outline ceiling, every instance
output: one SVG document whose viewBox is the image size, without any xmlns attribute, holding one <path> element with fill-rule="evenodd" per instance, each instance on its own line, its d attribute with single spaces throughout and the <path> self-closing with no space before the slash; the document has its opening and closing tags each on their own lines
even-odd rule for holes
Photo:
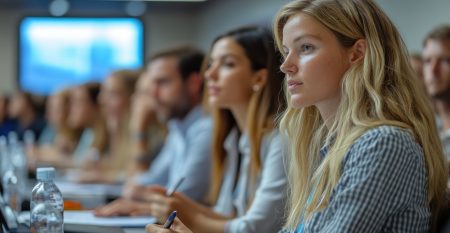
<svg viewBox="0 0 450 233">
<path fill-rule="evenodd" d="M 90 11 L 94 10 L 98 10 L 102 12 L 106 11 L 111 13 L 123 11 L 124 6 L 130 1 L 122 0 L 69 0 L 71 12 L 82 12 L 86 10 Z M 34 12 L 47 11 L 52 0 L 0 0 L 0 10 L 10 10 L 30 12 Z M 175 8 L 196 9 L 203 6 L 207 4 L 206 0 L 202 2 L 174 2 L 174 0 L 156 0 L 146 0 L 145 3 L 147 9 Z"/>
</svg>

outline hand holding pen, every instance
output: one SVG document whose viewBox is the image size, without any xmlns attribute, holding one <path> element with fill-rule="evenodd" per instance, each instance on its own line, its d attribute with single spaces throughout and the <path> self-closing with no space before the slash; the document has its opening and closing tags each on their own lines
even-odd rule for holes
<svg viewBox="0 0 450 233">
<path fill-rule="evenodd" d="M 176 212 L 174 211 L 168 218 L 165 224 L 164 225 L 150 224 L 146 226 L 146 232 L 149 233 L 192 233 L 192 231 L 185 226 L 177 217 L 176 219 Z M 171 222 L 175 223 L 172 225 L 170 224 L 167 228 L 166 225 Z M 171 220 L 172 215 L 173 216 L 173 220 Z"/>
<path fill-rule="evenodd" d="M 169 229 L 173 223 L 176 217 L 177 212 L 175 211 L 173 211 L 169 216 L 163 226 L 165 229 Z"/>
<path fill-rule="evenodd" d="M 198 216 L 199 213 L 202 212 L 203 206 L 197 203 L 181 192 L 176 192 L 176 190 L 180 188 L 182 183 L 185 178 L 181 178 L 175 182 L 167 189 L 160 187 L 156 187 L 152 188 L 152 194 L 147 197 L 149 197 L 148 201 L 152 216 L 153 216 L 161 223 L 167 222 L 167 216 L 170 216 L 174 213 L 171 211 L 177 210 L 177 216 L 183 220 L 188 226 L 192 223 L 194 216 Z M 178 225 L 176 218 L 174 225 L 171 229 Z M 167 232 L 165 231 L 155 231 L 158 232 Z"/>
</svg>

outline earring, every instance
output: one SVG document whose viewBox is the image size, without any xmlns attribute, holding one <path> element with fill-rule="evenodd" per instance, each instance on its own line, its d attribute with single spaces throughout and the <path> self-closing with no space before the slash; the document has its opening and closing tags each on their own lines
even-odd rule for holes
<svg viewBox="0 0 450 233">
<path fill-rule="evenodd" d="M 260 86 L 258 85 L 254 85 L 252 88 L 254 92 L 256 92 L 260 90 Z"/>
</svg>

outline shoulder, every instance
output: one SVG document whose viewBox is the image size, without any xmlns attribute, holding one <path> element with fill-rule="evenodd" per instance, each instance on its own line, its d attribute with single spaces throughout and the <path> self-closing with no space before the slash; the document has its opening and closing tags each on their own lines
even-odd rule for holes
<svg viewBox="0 0 450 233">
<path fill-rule="evenodd" d="M 270 157 L 282 157 L 283 152 L 283 148 L 286 148 L 287 145 L 284 144 L 283 138 L 279 131 L 280 130 L 274 129 L 267 132 L 262 139 L 260 149 L 261 147 L 261 159 L 264 160 L 269 158 Z"/>
<path fill-rule="evenodd" d="M 344 160 L 344 163 L 353 161 L 354 162 L 361 160 L 391 160 L 397 157 L 408 158 L 414 157 L 417 159 L 423 158 L 423 152 L 421 147 L 417 142 L 412 133 L 408 130 L 403 128 L 392 126 L 378 126 L 367 131 L 358 138 L 350 148 Z"/>
<path fill-rule="evenodd" d="M 210 116 L 206 115 L 201 115 L 201 116 L 194 120 L 189 126 L 187 130 L 187 135 L 190 136 L 195 136 L 198 134 L 204 133 L 211 134 L 212 132 L 212 120 Z"/>
<path fill-rule="evenodd" d="M 368 130 L 359 137 L 355 142 L 353 146 L 355 149 L 359 148 L 363 148 L 369 146 L 381 146 L 380 144 L 386 145 L 390 145 L 393 147 L 400 147 L 411 146 L 415 147 L 419 146 L 414 137 L 412 133 L 408 130 L 403 128 L 392 126 L 379 126 Z"/>
</svg>

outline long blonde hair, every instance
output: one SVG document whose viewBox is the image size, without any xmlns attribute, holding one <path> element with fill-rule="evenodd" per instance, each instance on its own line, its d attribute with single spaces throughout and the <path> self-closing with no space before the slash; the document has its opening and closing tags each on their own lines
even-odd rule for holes
<svg viewBox="0 0 450 233">
<path fill-rule="evenodd" d="M 282 47 L 283 28 L 291 16 L 302 13 L 312 17 L 333 32 L 343 47 L 349 48 L 359 39 L 365 39 L 367 45 L 363 61 L 352 66 L 343 76 L 341 86 L 341 100 L 332 126 L 328 129 L 324 124 L 316 107 L 312 106 L 299 109 L 288 106 L 282 117 L 280 125 L 281 131 L 290 138 L 289 175 L 290 198 L 287 205 L 287 227 L 294 230 L 302 218 L 309 218 L 311 214 L 324 208 L 328 203 L 333 189 L 339 181 L 341 175 L 342 161 L 352 144 L 367 130 L 382 125 L 396 126 L 409 130 L 423 149 L 428 173 L 428 199 L 432 209 L 434 220 L 444 200 L 447 181 L 447 165 L 444 158 L 441 144 L 435 124 L 434 114 L 423 89 L 421 89 L 408 60 L 407 51 L 398 31 L 382 10 L 372 0 L 302 0 L 290 2 L 282 8 L 275 19 L 274 30 L 277 46 Z M 321 162 L 319 156 L 320 147 L 331 141 L 331 134 L 334 140 L 325 159 Z"/>
<path fill-rule="evenodd" d="M 131 103 L 137 79 L 142 72 L 139 70 L 118 70 L 111 73 L 108 78 L 117 80 L 124 93 L 122 97 L 125 100 L 126 104 L 123 114 L 120 120 L 119 125 L 115 132 L 112 131 L 108 124 L 108 119 L 106 115 L 105 118 L 106 128 L 108 135 L 108 144 L 105 152 L 109 155 L 106 157 L 102 157 L 102 168 L 104 168 L 105 172 L 109 172 L 107 179 L 111 181 L 118 181 L 126 173 L 131 173 L 131 171 L 126 171 L 131 165 L 133 161 L 129 159 L 128 153 L 130 152 L 131 148 L 129 127 Z"/>
<path fill-rule="evenodd" d="M 236 29 L 226 33 L 216 38 L 213 45 L 219 40 L 226 37 L 234 39 L 244 50 L 250 61 L 252 70 L 257 71 L 261 69 L 267 69 L 268 75 L 266 84 L 259 90 L 254 92 L 250 100 L 248 107 L 246 126 L 250 144 L 251 157 L 250 168 L 250 179 L 254 181 L 261 168 L 260 153 L 260 148 L 262 141 L 264 135 L 275 128 L 275 119 L 276 115 L 280 109 L 284 109 L 285 101 L 282 97 L 282 83 L 283 76 L 278 68 L 280 64 L 281 56 L 278 51 L 274 49 L 274 41 L 270 32 L 258 27 L 249 26 Z M 223 109 L 211 109 L 214 122 L 214 128 L 212 142 L 213 165 L 212 168 L 212 179 L 209 197 L 209 203 L 215 203 L 219 194 L 222 183 L 224 172 L 226 153 L 224 149 L 224 142 L 231 129 L 236 126 L 236 122 L 230 110 Z"/>
</svg>

